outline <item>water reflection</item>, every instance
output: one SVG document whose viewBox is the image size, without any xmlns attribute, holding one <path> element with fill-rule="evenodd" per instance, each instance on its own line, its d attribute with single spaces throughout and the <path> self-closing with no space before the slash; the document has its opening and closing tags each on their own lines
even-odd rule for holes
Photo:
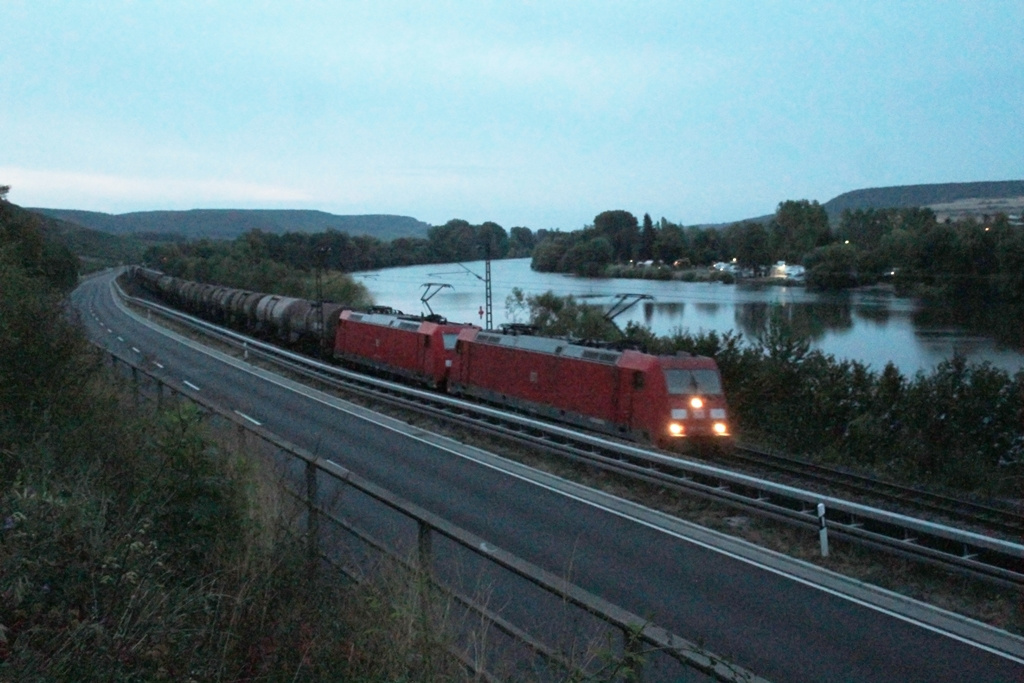
<svg viewBox="0 0 1024 683">
<path fill-rule="evenodd" d="M 644 324 L 652 327 L 655 320 L 664 318 L 675 319 L 680 319 L 684 317 L 686 304 L 682 302 L 673 302 L 661 303 L 650 301 L 644 301 L 642 304 Z M 699 308 L 701 304 L 695 305 Z"/>
<path fill-rule="evenodd" d="M 1024 367 L 1024 316 L 1019 310 L 975 301 L 953 306 L 930 306 L 880 291 L 833 294 L 809 292 L 805 288 L 610 279 L 590 279 L 547 273 L 534 273 L 529 267 L 529 259 L 492 262 L 495 325 L 511 321 L 505 307 L 506 298 L 516 286 L 529 296 L 551 291 L 560 296 L 573 295 L 590 303 L 610 307 L 624 291 L 653 296 L 616 317 L 615 322 L 623 329 L 630 321 L 649 327 L 655 334 L 667 335 L 678 329 L 695 333 L 699 331 L 737 332 L 752 340 L 762 334 L 772 315 L 779 315 L 798 333 L 808 336 L 813 347 L 840 358 L 859 360 L 879 370 L 890 361 L 907 374 L 930 369 L 956 352 L 966 353 L 971 360 L 986 361 L 1013 372 Z M 443 282 L 453 285 L 430 300 L 434 310 L 452 320 L 480 322 L 479 310 L 484 304 L 484 283 L 457 263 L 389 269 L 359 275 L 377 301 L 410 312 L 421 311 L 420 296 L 424 282 Z M 464 264 L 475 273 L 484 273 L 483 262 Z"/>
<path fill-rule="evenodd" d="M 940 306 L 925 306 L 916 311 L 912 317 L 914 326 L 925 330 L 934 329 L 949 331 L 967 331 L 977 336 L 994 338 L 1001 348 L 1020 350 L 1024 348 L 1024 310 L 1007 304 L 993 304 L 988 302 L 967 300 Z"/>
<path fill-rule="evenodd" d="M 757 302 L 737 305 L 735 309 L 735 323 L 740 332 L 751 339 L 760 338 L 773 320 L 782 321 L 797 336 L 808 338 L 813 342 L 820 340 L 830 333 L 850 329 L 854 326 L 850 303 L 827 302 L 816 304 L 799 303 L 783 304 L 772 302 Z"/>
<path fill-rule="evenodd" d="M 891 315 L 890 309 L 876 306 L 857 306 L 854 311 L 856 319 L 882 326 L 888 323 Z"/>
</svg>

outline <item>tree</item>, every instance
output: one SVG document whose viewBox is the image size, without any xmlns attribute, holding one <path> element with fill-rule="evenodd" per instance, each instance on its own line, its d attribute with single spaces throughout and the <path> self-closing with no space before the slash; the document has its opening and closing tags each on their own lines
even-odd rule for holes
<svg viewBox="0 0 1024 683">
<path fill-rule="evenodd" d="M 769 235 L 763 224 L 752 222 L 743 222 L 732 227 L 732 236 L 734 240 L 734 251 L 738 265 L 742 268 L 750 268 L 756 273 L 760 272 L 763 267 L 771 264 L 771 256 L 769 248 Z"/>
<path fill-rule="evenodd" d="M 775 216 L 771 222 L 772 248 L 776 258 L 795 263 L 801 262 L 806 254 L 816 247 L 827 245 L 830 239 L 828 216 L 824 209 L 817 201 L 799 200 L 787 200 L 779 204 Z"/>
<path fill-rule="evenodd" d="M 495 223 L 488 221 L 477 227 L 477 259 L 485 258 L 498 259 L 504 258 L 509 250 L 509 237 L 503 227 Z"/>
<path fill-rule="evenodd" d="M 633 259 L 638 248 L 639 234 L 638 220 L 630 212 L 622 210 L 612 210 L 600 213 L 595 217 L 594 228 L 601 236 L 605 237 L 612 246 L 614 258 L 620 261 L 628 261 Z"/>
<path fill-rule="evenodd" d="M 0 185 L 0 201 L 6 201 L 10 190 L 11 189 L 9 185 Z"/>
<path fill-rule="evenodd" d="M 511 258 L 523 257 L 531 255 L 536 245 L 536 238 L 530 229 L 526 227 L 512 227 L 509 231 L 509 245 L 508 256 Z"/>
<path fill-rule="evenodd" d="M 854 247 L 844 244 L 831 244 L 814 250 L 805 258 L 805 265 L 807 269 L 807 286 L 816 288 L 837 290 L 857 286 L 857 251 Z"/>
<path fill-rule="evenodd" d="M 643 226 L 640 235 L 640 241 L 638 253 L 638 259 L 642 261 L 652 260 L 654 257 L 654 248 L 657 235 L 651 218 L 649 214 L 645 213 L 643 219 Z"/>
<path fill-rule="evenodd" d="M 611 245 L 605 237 L 592 235 L 579 240 L 568 249 L 559 261 L 559 272 L 571 272 L 580 276 L 591 277 L 599 276 L 607 265 L 613 261 L 614 257 Z"/>
<path fill-rule="evenodd" d="M 682 228 L 676 224 L 668 222 L 663 218 L 655 240 L 654 249 L 654 257 L 666 263 L 672 263 L 684 256 L 687 252 L 688 248 L 687 240 Z"/>
<path fill-rule="evenodd" d="M 540 272 L 558 272 L 559 263 L 569 247 L 569 237 L 560 233 L 555 233 L 542 239 L 534 249 L 531 264 L 531 269 Z"/>
</svg>

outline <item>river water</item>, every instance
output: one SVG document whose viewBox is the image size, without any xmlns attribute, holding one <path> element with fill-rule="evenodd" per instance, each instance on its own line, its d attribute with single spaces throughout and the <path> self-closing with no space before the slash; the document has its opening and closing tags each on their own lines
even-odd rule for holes
<svg viewBox="0 0 1024 683">
<path fill-rule="evenodd" d="M 862 361 L 878 372 L 891 361 L 905 374 L 928 371 L 957 352 L 976 362 L 987 361 L 1012 373 L 1024 368 L 1024 337 L 1019 319 L 1007 319 L 1011 314 L 989 306 L 933 307 L 883 291 L 858 291 L 842 293 L 807 292 L 803 287 L 733 285 L 604 278 L 580 278 L 568 275 L 533 272 L 528 258 L 492 262 L 492 293 L 494 325 L 513 321 L 504 303 L 515 286 L 529 295 L 552 291 L 558 295 L 573 295 L 590 303 L 612 306 L 622 294 L 646 294 L 654 298 L 637 303 L 614 319 L 623 329 L 630 320 L 648 326 L 657 334 L 667 334 L 676 329 L 742 333 L 748 339 L 756 338 L 773 314 L 781 314 L 812 341 L 812 347 L 836 357 Z M 375 302 L 411 313 L 430 312 L 420 299 L 430 292 L 429 309 L 454 321 L 484 324 L 480 313 L 485 302 L 484 261 L 461 264 L 438 264 L 387 269 L 353 274 L 370 292 Z"/>
</svg>

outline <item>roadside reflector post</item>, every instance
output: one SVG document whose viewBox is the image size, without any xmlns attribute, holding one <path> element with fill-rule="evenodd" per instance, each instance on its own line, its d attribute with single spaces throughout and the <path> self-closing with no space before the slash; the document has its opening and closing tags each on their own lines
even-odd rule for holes
<svg viewBox="0 0 1024 683">
<path fill-rule="evenodd" d="M 248 347 L 247 342 L 243 342 L 243 360 L 249 361 L 248 360 Z"/>
<path fill-rule="evenodd" d="M 822 502 L 817 505 L 817 513 L 819 520 L 819 536 L 821 552 L 822 557 L 829 557 L 828 533 L 825 516 L 825 506 Z"/>
<path fill-rule="evenodd" d="M 318 564 L 319 546 L 319 522 L 318 499 L 318 473 L 315 461 L 307 460 L 305 469 L 307 514 L 306 525 L 307 559 L 308 575 L 310 579 L 315 577 Z"/>
</svg>

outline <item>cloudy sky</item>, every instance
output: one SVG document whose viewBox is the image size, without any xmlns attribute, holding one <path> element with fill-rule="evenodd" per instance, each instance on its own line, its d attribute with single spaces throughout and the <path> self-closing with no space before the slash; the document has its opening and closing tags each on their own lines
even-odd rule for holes
<svg viewBox="0 0 1024 683">
<path fill-rule="evenodd" d="M 1024 6 L 1023 2 L 765 1 L 497 2 L 345 2 L 0 0 L 0 184 L 12 185 L 10 199 L 20 205 L 105 211 L 204 208 L 313 208 L 343 214 L 394 213 L 438 224 L 454 218 L 537 228 L 579 229 L 604 209 L 623 209 L 687 224 L 730 221 L 771 212 L 782 199 L 828 199 L 848 190 L 889 185 L 1024 178 Z"/>
</svg>

